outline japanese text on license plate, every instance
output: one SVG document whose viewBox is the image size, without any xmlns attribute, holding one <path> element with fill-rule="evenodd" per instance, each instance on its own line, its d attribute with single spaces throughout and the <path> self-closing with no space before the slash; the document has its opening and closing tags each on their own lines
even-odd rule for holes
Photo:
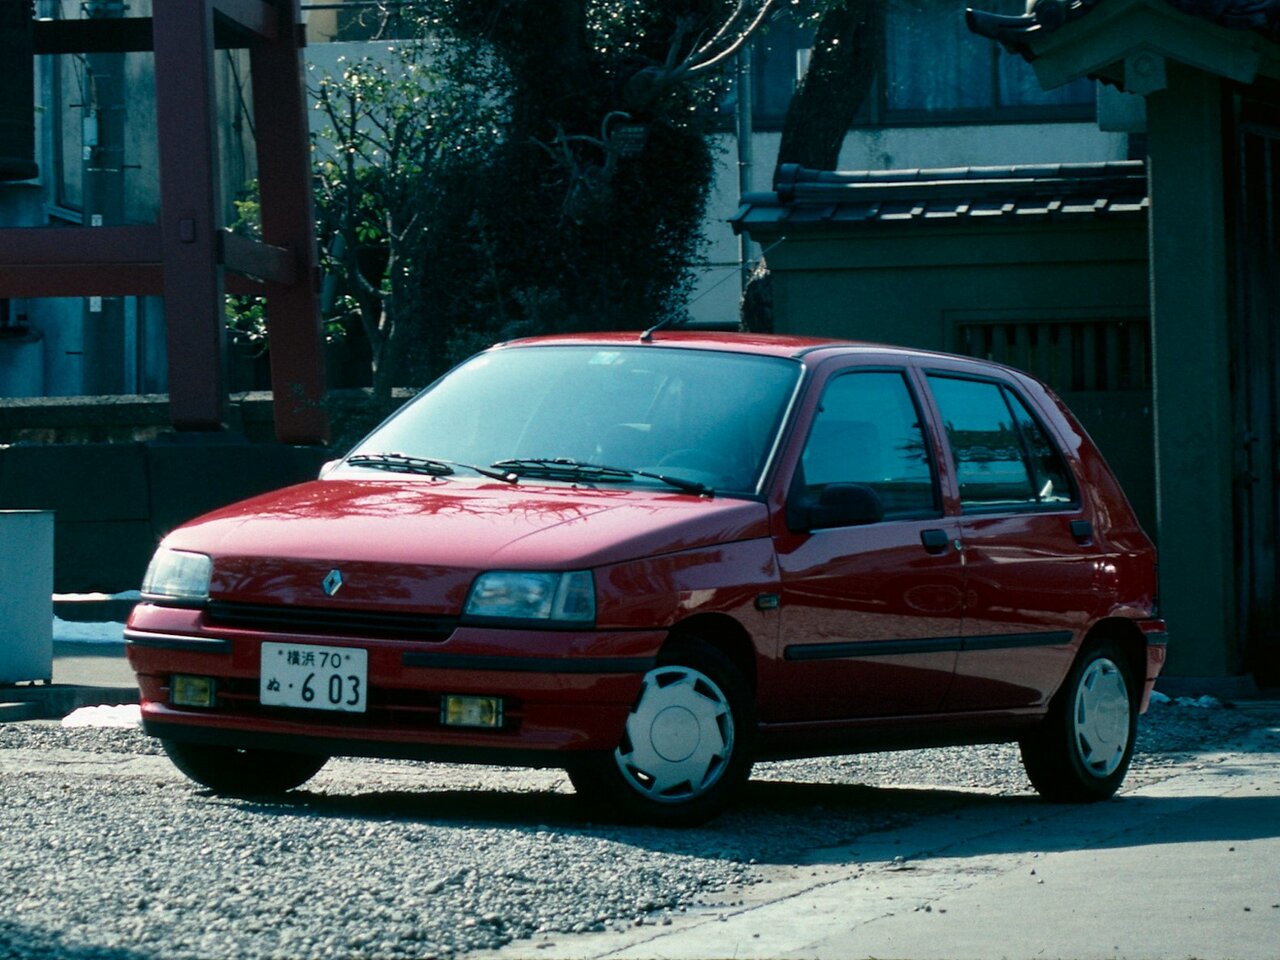
<svg viewBox="0 0 1280 960">
<path fill-rule="evenodd" d="M 264 642 L 261 647 L 260 702 L 265 705 L 348 712 L 365 712 L 367 707 L 367 650 L 356 648 Z"/>
</svg>

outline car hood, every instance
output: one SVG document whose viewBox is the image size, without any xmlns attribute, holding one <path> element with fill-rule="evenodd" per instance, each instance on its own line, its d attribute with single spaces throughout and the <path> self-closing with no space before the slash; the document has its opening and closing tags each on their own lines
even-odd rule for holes
<svg viewBox="0 0 1280 960">
<path fill-rule="evenodd" d="M 415 478 L 410 480 L 320 480 L 254 498 L 199 518 L 169 535 L 167 546 L 206 553 L 215 558 L 211 597 L 246 602 L 329 603 L 321 584 L 331 569 L 343 571 L 342 597 L 346 605 L 396 606 L 443 613 L 459 611 L 476 572 L 492 569 L 588 569 L 639 558 L 769 535 L 767 506 L 755 501 L 705 498 L 663 490 L 490 483 Z"/>
</svg>

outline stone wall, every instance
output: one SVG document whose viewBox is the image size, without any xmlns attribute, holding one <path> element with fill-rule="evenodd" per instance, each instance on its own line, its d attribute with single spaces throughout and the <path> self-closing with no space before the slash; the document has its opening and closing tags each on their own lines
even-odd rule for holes
<svg viewBox="0 0 1280 960">
<path fill-rule="evenodd" d="M 116 592 L 137 588 L 157 541 L 176 526 L 207 511 L 262 492 L 315 478 L 324 462 L 342 452 L 382 417 L 369 410 L 364 391 L 334 397 L 330 403 L 336 441 L 329 447 L 291 447 L 274 442 L 269 392 L 233 396 L 226 432 L 175 433 L 168 425 L 167 396 L 7 400 L 0 404 L 0 509 L 47 509 L 55 511 L 55 592 Z"/>
</svg>

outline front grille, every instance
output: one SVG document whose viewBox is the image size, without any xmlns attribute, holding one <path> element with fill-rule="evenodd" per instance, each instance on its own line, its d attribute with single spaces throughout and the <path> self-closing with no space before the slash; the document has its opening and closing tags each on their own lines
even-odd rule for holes
<svg viewBox="0 0 1280 960">
<path fill-rule="evenodd" d="M 445 641 L 457 627 L 457 618 L 377 611 L 299 607 L 283 605 L 247 604 L 223 601 L 212 601 L 205 607 L 205 621 L 208 625 L 276 633 L 331 636 L 370 637 L 435 642 Z"/>
</svg>

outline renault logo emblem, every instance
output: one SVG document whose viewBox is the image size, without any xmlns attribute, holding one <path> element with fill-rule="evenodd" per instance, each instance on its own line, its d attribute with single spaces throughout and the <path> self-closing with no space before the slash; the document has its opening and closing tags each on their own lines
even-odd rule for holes
<svg viewBox="0 0 1280 960">
<path fill-rule="evenodd" d="M 337 593 L 343 584 L 343 577 L 341 571 L 335 568 L 329 571 L 322 583 L 323 590 L 327 596 L 332 597 Z"/>
</svg>

